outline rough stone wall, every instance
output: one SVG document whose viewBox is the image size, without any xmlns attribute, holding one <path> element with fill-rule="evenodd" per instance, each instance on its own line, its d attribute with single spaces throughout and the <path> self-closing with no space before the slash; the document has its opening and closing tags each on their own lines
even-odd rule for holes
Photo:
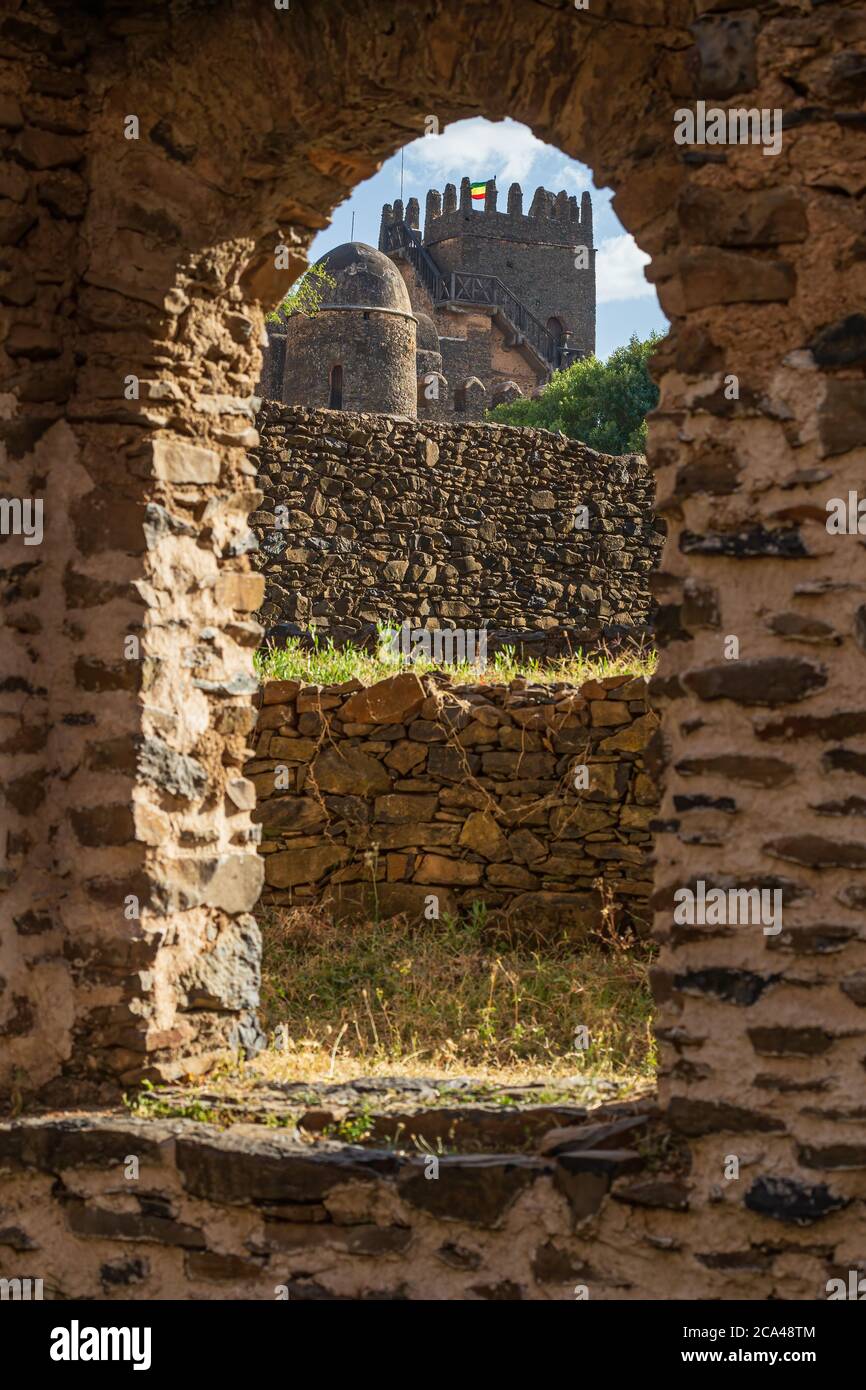
<svg viewBox="0 0 866 1390">
<path fill-rule="evenodd" d="M 649 824 L 657 808 L 658 790 L 643 768 L 642 753 L 658 721 L 647 705 L 645 680 L 616 676 L 576 688 L 565 685 L 533 686 L 521 678 L 507 685 L 450 686 L 406 671 L 367 688 L 354 680 L 338 686 L 303 686 L 297 681 L 271 681 L 263 687 L 253 759 L 244 772 L 255 785 L 265 867 L 264 904 L 301 906 L 320 902 L 338 914 L 359 917 L 400 912 L 423 921 L 433 895 L 436 915 L 466 912 L 478 901 L 524 925 L 577 935 L 626 921 L 647 934 Z"/>
<path fill-rule="evenodd" d="M 6 14 L 2 22 L 0 129 L 3 164 L 0 174 L 0 312 L 2 396 L 0 491 L 4 499 L 29 499 L 42 506 L 46 544 L 26 544 L 24 535 L 3 534 L 0 543 L 3 622 L 0 631 L 0 782 L 0 1088 L 5 1094 L 37 1063 L 50 1075 L 67 1046 L 76 1012 L 76 990 L 56 916 L 58 843 L 70 841 L 72 808 L 82 797 L 85 724 L 96 721 L 92 705 L 100 696 L 81 687 L 91 672 L 75 671 L 71 635 L 60 628 L 66 606 L 86 607 L 88 584 L 73 555 L 92 546 L 99 523 L 81 513 L 81 497 L 89 485 L 66 413 L 76 377 L 73 340 L 79 237 L 87 200 L 85 80 L 80 32 L 75 24 L 46 35 L 32 16 Z M 93 867 L 84 849 L 84 875 Z"/>
<path fill-rule="evenodd" d="M 265 401 L 257 421 L 262 443 L 254 452 L 263 500 L 252 521 L 262 544 L 255 561 L 267 583 L 261 616 L 269 627 L 282 619 L 347 634 L 375 621 L 470 628 L 494 625 L 530 630 L 567 624 L 581 628 L 609 620 L 640 626 L 649 609 L 649 576 L 663 541 L 652 514 L 651 478 L 639 456 L 612 458 L 548 432 L 493 425 L 444 425 L 363 414 L 316 412 Z M 587 507 L 587 528 L 574 526 L 579 506 Z"/>
<path fill-rule="evenodd" d="M 783 147 L 777 158 L 746 145 L 728 147 L 715 170 L 711 151 L 673 188 L 663 189 L 658 171 L 616 201 L 626 223 L 644 198 L 637 221 L 672 218 L 693 243 L 684 255 L 658 246 L 651 273 L 676 323 L 657 360 L 662 400 L 650 424 L 649 452 L 656 472 L 658 505 L 670 528 L 657 584 L 666 644 L 653 693 L 663 716 L 657 756 L 666 789 L 655 839 L 655 936 L 663 948 L 655 981 L 661 1049 L 660 1095 L 673 1125 L 691 1139 L 694 1186 L 717 1204 L 717 1249 L 743 1271 L 755 1262 L 765 1215 L 786 1235 L 797 1221 L 812 1227 L 816 1244 L 850 1268 L 866 1269 L 866 1113 L 860 1103 L 866 1047 L 864 901 L 861 802 L 866 707 L 862 693 L 864 552 L 856 537 L 827 534 L 827 501 L 860 486 L 866 457 L 866 318 L 850 311 L 866 289 L 864 242 L 856 207 L 865 187 L 862 87 L 852 79 L 866 43 L 866 20 L 859 7 L 832 4 L 817 11 L 794 6 L 766 13 L 704 13 L 693 26 L 701 95 L 722 107 L 730 103 L 784 110 Z M 784 916 L 780 934 L 730 918 L 678 925 L 672 914 L 674 892 L 701 882 L 718 888 L 757 887 L 781 892 Z M 740 1158 L 739 1179 L 723 1179 L 726 1154 Z M 786 1287 L 780 1259 L 767 1286 Z M 848 1217 L 844 1235 L 828 1216 L 844 1209 Z"/>
<path fill-rule="evenodd" d="M 140 1069 L 185 1071 L 238 1033 L 234 1003 L 189 1009 L 181 975 L 215 948 L 241 952 L 258 861 L 247 809 L 233 801 L 251 719 L 251 657 L 261 580 L 249 574 L 243 543 L 253 494 L 247 397 L 258 374 L 263 308 L 277 302 L 303 265 L 303 250 L 336 204 L 435 111 L 442 124 L 479 112 L 526 121 L 540 138 L 589 163 L 644 251 L 672 330 L 656 365 L 662 396 L 648 444 L 669 529 L 661 581 L 670 634 L 657 687 L 665 793 L 655 851 L 662 1110 L 691 1150 L 689 1206 L 643 1227 L 617 1222 L 601 1233 L 599 1255 L 627 1263 L 646 1295 L 812 1297 L 811 1261 L 863 1267 L 865 1140 L 862 1110 L 863 838 L 857 827 L 866 712 L 862 675 L 864 558 L 857 531 L 828 535 L 826 502 L 861 487 L 866 438 L 864 344 L 862 9 L 841 0 L 725 10 L 718 0 L 595 7 L 435 0 L 423 10 L 382 0 L 321 0 L 282 11 L 255 3 L 80 7 L 11 0 L 0 24 L 5 150 L 3 334 L 4 489 L 46 499 L 46 543 L 33 558 L 17 537 L 3 560 L 11 617 L 3 634 L 3 783 L 17 788 L 6 823 L 1 1066 L 4 1094 L 93 1078 L 113 1085 Z M 779 938 L 728 926 L 674 928 L 671 890 L 699 879 L 738 884 L 785 880 L 785 928 Z M 770 158 L 756 145 L 685 147 L 675 144 L 673 112 L 701 100 L 784 112 L 783 150 Z M 245 891 L 194 907 L 158 889 L 138 923 L 119 907 L 144 863 L 143 897 L 165 869 L 204 875 L 229 846 Z M 151 779 L 163 756 L 184 790 L 191 757 L 208 775 L 200 800 L 179 798 Z M 129 679 L 123 640 L 147 634 L 139 690 L 92 688 Z M 286 272 L 274 266 L 278 243 L 296 251 Z M 722 1177 L 729 1153 L 742 1160 L 739 1180 Z M 122 135 L 128 113 L 140 117 L 139 139 Z M 739 638 L 739 661 L 725 658 L 725 636 Z M 152 755 L 138 756 L 139 738 L 162 739 Z M 124 394 L 129 373 L 143 384 L 138 401 Z"/>
<path fill-rule="evenodd" d="M 482 419 L 484 410 L 493 405 L 497 386 L 509 381 L 518 382 L 524 395 L 530 395 L 545 383 L 550 375 L 536 356 L 525 349 L 510 345 L 511 332 L 480 309 L 440 309 L 435 311 L 434 318 L 440 337 L 443 368 L 449 387 L 445 410 L 440 417 L 447 420 Z M 481 381 L 485 392 L 459 412 L 457 405 L 459 388 L 474 377 Z"/>
<path fill-rule="evenodd" d="M 236 787 L 252 721 L 252 652 L 262 632 L 250 616 L 262 599 L 262 579 L 249 572 L 247 516 L 258 500 L 245 450 L 256 441 L 251 406 L 256 328 L 238 283 L 249 253 L 220 241 L 212 200 L 143 74 L 167 15 L 144 16 L 126 59 L 140 76 L 130 84 L 98 55 L 125 41 L 126 14 L 109 8 L 97 23 L 73 9 L 35 4 L 7 7 L 0 31 L 6 159 L 4 219 L 3 492 L 44 501 L 44 541 L 35 547 L 14 536 L 4 543 L 3 763 L 3 926 L 0 965 L 0 1084 L 4 1094 L 91 1097 L 148 1073 L 171 1074 L 204 1065 L 227 1045 L 254 1045 L 259 930 L 250 914 L 263 881 L 249 811 Z M 130 112 L 139 122 L 138 139 L 124 135 Z"/>
</svg>

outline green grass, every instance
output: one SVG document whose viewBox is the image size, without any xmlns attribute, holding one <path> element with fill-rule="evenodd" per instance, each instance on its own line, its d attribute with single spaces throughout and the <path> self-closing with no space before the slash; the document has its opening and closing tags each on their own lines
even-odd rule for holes
<svg viewBox="0 0 866 1390">
<path fill-rule="evenodd" d="M 342 683 L 354 678 L 367 685 L 392 675 L 408 666 L 420 673 L 441 669 L 457 683 L 503 684 L 521 676 L 536 684 L 559 681 L 575 684 L 608 676 L 650 676 L 656 668 L 656 652 L 635 646 L 616 655 L 601 654 L 590 657 L 581 651 L 564 660 L 520 661 L 512 647 L 496 653 L 482 672 L 470 664 L 438 667 L 421 656 L 409 663 L 398 654 L 390 651 L 383 641 L 377 654 L 368 653 L 352 647 L 337 650 L 329 640 L 317 644 L 313 650 L 303 650 L 297 639 L 290 639 L 285 646 L 256 653 L 255 662 L 260 680 L 297 679 L 309 684 L 325 685 Z"/>
<path fill-rule="evenodd" d="M 181 1104 L 164 1098 L 149 1080 L 144 1080 L 134 1095 L 124 1097 L 124 1104 L 130 1112 L 141 1118 L 151 1119 L 166 1118 L 185 1118 L 208 1124 L 219 1123 L 219 1111 L 213 1107 L 205 1104 L 193 1095 L 189 1100 Z"/>
<path fill-rule="evenodd" d="M 273 1046 L 253 1064 L 271 1079 L 318 1080 L 358 1074 L 458 1074 L 499 1081 L 573 1077 L 611 1080 L 631 1088 L 651 1082 L 655 1063 L 651 1029 L 652 1004 L 648 976 L 652 948 L 612 936 L 575 944 L 564 937 L 540 942 L 493 926 L 481 911 L 468 918 L 409 924 L 401 916 L 386 922 L 336 925 L 309 911 L 271 909 L 261 917 L 264 941 L 263 1024 L 276 1035 Z M 589 1047 L 576 1047 L 575 1036 L 579 1024 L 589 1031 Z"/>
</svg>

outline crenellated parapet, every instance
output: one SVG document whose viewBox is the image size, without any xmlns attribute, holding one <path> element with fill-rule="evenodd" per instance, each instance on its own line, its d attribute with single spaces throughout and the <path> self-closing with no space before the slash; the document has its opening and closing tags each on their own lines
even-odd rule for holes
<svg viewBox="0 0 866 1390">
<path fill-rule="evenodd" d="M 483 206 L 473 203 L 470 178 L 464 176 L 459 189 L 452 183 L 447 184 L 442 194 L 436 189 L 428 190 L 425 207 L 424 242 L 428 245 L 469 233 L 474 237 L 553 245 L 576 244 L 592 247 L 592 207 L 590 193 L 584 192 L 579 199 L 563 190 L 556 194 L 540 186 L 534 193 L 528 212 L 523 211 L 524 196 L 520 183 L 513 183 L 508 190 L 505 209 L 500 211 L 497 189 L 493 181 L 488 182 Z M 396 206 L 390 210 L 392 218 L 396 216 Z"/>
</svg>

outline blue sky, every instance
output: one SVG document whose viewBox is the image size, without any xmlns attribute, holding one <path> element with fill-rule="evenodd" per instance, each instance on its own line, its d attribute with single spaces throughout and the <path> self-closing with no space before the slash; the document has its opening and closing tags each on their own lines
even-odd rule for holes
<svg viewBox="0 0 866 1390">
<path fill-rule="evenodd" d="M 610 191 L 595 189 L 591 171 L 535 137 L 529 128 L 511 120 L 493 123 L 479 117 L 453 123 L 437 135 L 423 136 L 404 147 L 403 202 L 416 195 L 420 202 L 423 228 L 424 198 L 429 187 L 443 188 L 448 181 L 458 184 L 464 175 L 476 182 L 496 177 L 500 207 L 504 206 L 508 185 L 517 180 L 523 187 L 526 211 L 539 184 L 557 193 L 563 188 L 571 195 L 590 190 L 593 200 L 595 241 L 597 248 L 597 354 L 604 359 L 634 333 L 643 339 L 652 331 L 665 331 L 668 323 L 660 310 L 654 288 L 646 282 L 642 269 L 649 259 L 636 245 L 612 211 Z M 351 239 L 352 215 L 354 211 L 354 239 L 376 246 L 382 204 L 399 198 L 401 155 L 397 153 L 371 178 L 359 185 L 348 199 L 335 210 L 331 226 L 315 236 L 310 253 L 313 261 L 335 246 Z"/>
</svg>

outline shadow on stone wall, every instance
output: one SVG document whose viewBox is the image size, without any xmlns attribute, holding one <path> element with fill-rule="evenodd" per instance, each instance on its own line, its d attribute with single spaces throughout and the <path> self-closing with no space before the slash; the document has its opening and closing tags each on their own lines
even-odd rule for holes
<svg viewBox="0 0 866 1390">
<path fill-rule="evenodd" d="M 263 500 L 250 519 L 261 547 L 254 561 L 267 580 L 261 619 L 277 638 L 286 621 L 339 641 L 364 639 L 376 623 L 504 629 L 500 642 L 526 640 L 535 654 L 548 655 L 567 644 L 593 644 L 621 629 L 640 636 L 652 611 L 648 577 L 660 558 L 664 527 L 653 515 L 653 480 L 641 455 L 611 457 L 551 432 L 490 424 L 433 424 L 386 416 L 289 407 L 267 401 L 258 416 L 261 445 L 254 453 Z M 553 632 L 548 645 L 539 634 Z"/>
</svg>

